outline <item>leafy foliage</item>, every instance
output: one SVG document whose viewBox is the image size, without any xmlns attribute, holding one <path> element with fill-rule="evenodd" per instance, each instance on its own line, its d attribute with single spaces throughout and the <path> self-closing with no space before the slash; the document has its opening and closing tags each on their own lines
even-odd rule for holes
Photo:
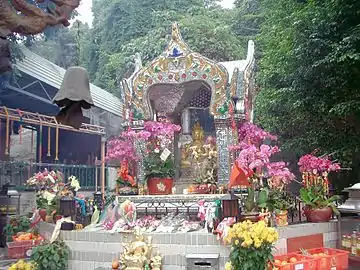
<svg viewBox="0 0 360 270">
<path fill-rule="evenodd" d="M 327 207 L 331 207 L 334 213 L 339 214 L 339 212 L 336 207 L 336 202 L 340 197 L 336 195 L 329 197 L 325 194 L 324 194 L 319 186 L 314 186 L 312 187 L 306 188 L 302 188 L 300 191 L 300 197 L 303 203 L 313 209 L 319 209 Z"/>
<path fill-rule="evenodd" d="M 173 178 L 175 174 L 175 167 L 174 162 L 172 158 L 169 158 L 164 161 L 160 159 L 160 154 L 152 152 L 152 153 L 147 154 L 149 155 L 144 159 L 144 164 L 146 175 L 144 176 L 148 179 L 149 178 Z"/>
<path fill-rule="evenodd" d="M 360 97 L 358 89 L 360 84 L 359 68 L 360 64 L 360 18 L 359 14 L 360 2 L 355 0 L 343 1 L 308 1 L 262 0 L 262 5 L 265 16 L 265 20 L 261 27 L 259 38 L 262 55 L 258 80 L 261 85 L 261 90 L 256 99 L 256 120 L 265 128 L 279 135 L 284 144 L 284 149 L 291 149 L 297 156 L 318 149 L 320 153 L 333 153 L 344 165 L 352 167 L 353 171 L 341 176 L 356 179 L 360 166 L 360 128 L 358 124 L 360 119 Z"/>
<path fill-rule="evenodd" d="M 69 249 L 64 242 L 56 241 L 52 243 L 46 243 L 48 244 L 38 246 L 33 248 L 33 251 L 31 256 L 31 260 L 37 264 L 39 270 L 63 270 L 67 269 L 69 252 Z"/>
</svg>

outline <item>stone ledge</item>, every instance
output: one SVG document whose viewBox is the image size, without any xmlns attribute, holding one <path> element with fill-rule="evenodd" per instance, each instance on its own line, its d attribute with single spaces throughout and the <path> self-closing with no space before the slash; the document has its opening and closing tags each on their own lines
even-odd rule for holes
<svg viewBox="0 0 360 270">
<path fill-rule="evenodd" d="M 321 223 L 307 223 L 295 224 L 284 227 L 278 227 L 279 237 L 282 238 L 291 238 L 305 236 L 323 233 L 337 232 L 337 221 L 329 221 L 331 222 Z"/>
<path fill-rule="evenodd" d="M 120 253 L 101 252 L 93 251 L 72 251 L 69 259 L 72 261 L 77 261 L 96 262 L 103 263 L 112 262 L 115 258 L 119 258 Z M 162 254 L 163 258 L 163 265 L 171 265 L 186 266 L 186 254 L 178 255 L 180 254 L 166 255 Z M 224 265 L 228 259 L 228 251 L 225 255 L 220 255 L 219 260 L 219 265 Z M 202 250 L 207 254 L 212 252 L 207 250 Z M 219 253 L 214 253 L 217 254 Z"/>
<path fill-rule="evenodd" d="M 148 233 L 144 234 L 145 237 L 150 236 L 152 237 L 152 244 L 167 244 L 200 245 L 221 245 L 219 240 L 217 240 L 215 235 L 210 234 L 206 232 L 194 232 L 190 233 Z M 105 232 L 94 232 L 72 231 L 61 231 L 60 236 L 62 240 L 83 241 L 98 242 L 119 243 L 125 242 L 129 242 L 133 240 L 135 236 L 129 233 L 120 233 L 112 234 Z"/>
</svg>

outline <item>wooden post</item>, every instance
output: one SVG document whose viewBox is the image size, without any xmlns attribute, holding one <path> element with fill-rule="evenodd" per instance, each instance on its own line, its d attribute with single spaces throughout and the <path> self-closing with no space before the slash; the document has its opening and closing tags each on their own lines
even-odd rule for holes
<svg viewBox="0 0 360 270">
<path fill-rule="evenodd" d="M 98 169 L 99 161 L 97 157 L 95 159 L 95 192 L 98 192 Z M 101 162 L 100 163 L 101 165 Z"/>
<path fill-rule="evenodd" d="M 101 190 L 103 201 L 105 198 L 105 147 L 106 139 L 107 138 L 103 137 L 101 139 Z"/>
</svg>

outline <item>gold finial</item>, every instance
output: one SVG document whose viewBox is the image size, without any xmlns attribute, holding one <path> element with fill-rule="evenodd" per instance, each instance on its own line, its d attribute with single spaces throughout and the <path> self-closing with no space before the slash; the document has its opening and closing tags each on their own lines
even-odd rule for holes
<svg viewBox="0 0 360 270">
<path fill-rule="evenodd" d="M 181 36 L 178 24 L 177 22 L 173 22 L 172 27 L 172 40 L 175 42 L 179 42 L 179 41 L 181 38 Z"/>
<path fill-rule="evenodd" d="M 183 40 L 180 31 L 179 26 L 177 22 L 173 22 L 175 23 L 172 23 L 172 28 L 171 39 L 169 44 L 165 52 L 166 57 L 175 57 L 184 56 L 189 53 L 191 52 L 187 45 Z"/>
</svg>

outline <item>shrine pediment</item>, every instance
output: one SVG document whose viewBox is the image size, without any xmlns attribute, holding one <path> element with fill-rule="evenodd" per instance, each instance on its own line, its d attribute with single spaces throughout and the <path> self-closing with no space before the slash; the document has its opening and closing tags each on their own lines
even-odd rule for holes
<svg viewBox="0 0 360 270">
<path fill-rule="evenodd" d="M 136 73 L 132 80 L 132 99 L 135 112 L 138 119 L 151 119 L 152 115 L 151 102 L 149 98 L 149 89 L 154 87 L 159 88 L 162 84 L 164 87 L 163 94 L 166 95 L 166 84 L 179 85 L 193 81 L 203 81 L 211 88 L 211 95 L 210 112 L 215 116 L 226 116 L 231 102 L 227 90 L 227 86 L 229 78 L 227 70 L 224 66 L 197 53 L 192 51 L 182 38 L 180 32 L 179 28 L 177 23 L 173 23 L 172 28 L 171 40 L 163 53 L 157 58 L 153 60 L 149 66 L 141 69 Z"/>
</svg>

